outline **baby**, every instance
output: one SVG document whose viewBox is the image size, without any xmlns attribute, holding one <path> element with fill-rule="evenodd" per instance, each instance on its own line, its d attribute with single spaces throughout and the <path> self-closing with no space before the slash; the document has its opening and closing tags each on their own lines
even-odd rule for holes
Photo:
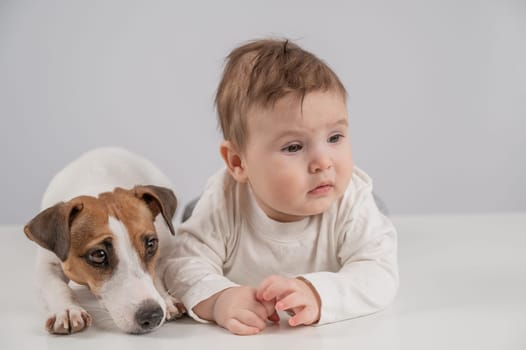
<svg viewBox="0 0 526 350">
<path fill-rule="evenodd" d="M 251 42 L 235 49 L 228 57 L 216 98 L 217 111 L 224 138 L 219 150 L 226 166 L 211 177 L 190 219 L 181 225 L 176 236 L 176 247 L 165 277 L 167 285 L 183 302 L 192 318 L 202 322 L 214 322 L 236 334 L 246 335 L 260 333 L 269 323 L 279 321 L 278 311 L 286 311 L 291 317 L 287 320 L 290 326 L 324 324 L 373 313 L 387 306 L 393 299 L 398 288 L 397 235 L 392 223 L 379 211 L 373 197 L 371 180 L 366 173 L 353 165 L 345 88 L 334 72 L 319 58 L 287 40 L 264 39 Z"/>
</svg>

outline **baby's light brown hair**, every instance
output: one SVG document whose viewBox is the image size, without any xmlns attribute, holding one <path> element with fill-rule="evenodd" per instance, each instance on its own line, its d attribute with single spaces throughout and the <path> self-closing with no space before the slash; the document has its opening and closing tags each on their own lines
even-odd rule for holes
<svg viewBox="0 0 526 350">
<path fill-rule="evenodd" d="M 241 150 L 245 148 L 247 136 L 247 114 L 250 108 L 272 108 L 278 100 L 290 94 L 294 94 L 302 100 L 307 93 L 314 91 L 325 91 L 332 90 L 340 93 L 345 100 L 347 94 L 345 88 L 335 73 L 319 58 L 288 40 L 264 39 L 253 41 L 236 48 L 228 55 L 222 78 L 219 84 L 215 100 L 219 121 L 225 140 L 229 140 Z"/>
</svg>

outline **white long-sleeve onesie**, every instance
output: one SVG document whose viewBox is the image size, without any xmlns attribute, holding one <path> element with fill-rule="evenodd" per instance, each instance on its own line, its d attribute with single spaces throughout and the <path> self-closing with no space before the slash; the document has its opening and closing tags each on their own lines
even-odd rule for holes
<svg viewBox="0 0 526 350">
<path fill-rule="evenodd" d="M 348 188 L 341 199 L 335 203 L 325 212 L 296 222 L 282 223 L 269 219 L 258 205 L 248 185 L 237 183 L 224 168 L 210 178 L 204 191 L 189 220 L 181 225 L 176 236 L 174 251 L 166 274 L 165 281 L 169 289 L 180 298 L 193 318 L 204 323 L 192 310 L 199 302 L 228 287 L 239 285 L 257 286 L 266 277 L 274 274 L 290 277 L 302 276 L 313 284 L 322 299 L 319 325 L 373 313 L 388 305 L 392 300 L 398 288 L 397 235 L 394 226 L 378 209 L 373 198 L 371 180 L 362 170 L 355 168 Z"/>
</svg>

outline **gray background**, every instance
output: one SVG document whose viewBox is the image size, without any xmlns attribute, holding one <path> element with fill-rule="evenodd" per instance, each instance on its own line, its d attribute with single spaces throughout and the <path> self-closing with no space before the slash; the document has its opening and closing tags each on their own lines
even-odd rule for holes
<svg viewBox="0 0 526 350">
<path fill-rule="evenodd" d="M 526 210 L 526 101 L 526 1 L 472 1 L 468 0 L 398 1 L 64 1 L 0 1 L 0 153 L 2 197 L 0 212 L 0 224 L 23 224 L 38 211 L 41 197 L 52 176 L 73 158 L 94 147 L 113 145 L 126 147 L 151 159 L 172 178 L 182 205 L 198 195 L 208 176 L 222 165 L 218 150 L 220 139 L 212 101 L 225 57 L 232 48 L 247 40 L 265 36 L 288 37 L 325 60 L 341 78 L 350 93 L 351 134 L 356 163 L 373 177 L 377 189 L 393 214 L 492 212 Z"/>
</svg>

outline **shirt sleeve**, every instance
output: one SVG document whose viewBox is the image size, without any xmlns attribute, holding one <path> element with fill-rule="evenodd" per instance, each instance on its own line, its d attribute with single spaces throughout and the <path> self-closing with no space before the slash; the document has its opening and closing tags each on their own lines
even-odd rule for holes
<svg viewBox="0 0 526 350">
<path fill-rule="evenodd" d="M 343 236 L 339 246 L 338 258 L 342 266 L 338 272 L 317 272 L 301 275 L 306 279 L 310 281 L 320 295 L 321 307 L 319 325 L 361 316 L 373 313 L 389 305 L 392 301 L 398 288 L 397 237 L 396 230 L 388 218 L 383 215 L 378 209 L 371 192 L 368 192 L 365 197 L 343 225 Z"/>
<path fill-rule="evenodd" d="M 223 274 L 223 266 L 227 253 L 228 227 L 232 224 L 227 221 L 228 216 L 225 212 L 225 207 L 218 209 L 214 201 L 215 191 L 209 188 L 201 197 L 189 219 L 179 227 L 175 239 L 173 252 L 168 262 L 164 278 L 167 289 L 180 299 L 187 309 L 189 315 L 196 320 L 202 322 L 207 322 L 196 315 L 192 310 L 197 304 L 224 289 L 239 285 L 226 278 Z"/>
</svg>

